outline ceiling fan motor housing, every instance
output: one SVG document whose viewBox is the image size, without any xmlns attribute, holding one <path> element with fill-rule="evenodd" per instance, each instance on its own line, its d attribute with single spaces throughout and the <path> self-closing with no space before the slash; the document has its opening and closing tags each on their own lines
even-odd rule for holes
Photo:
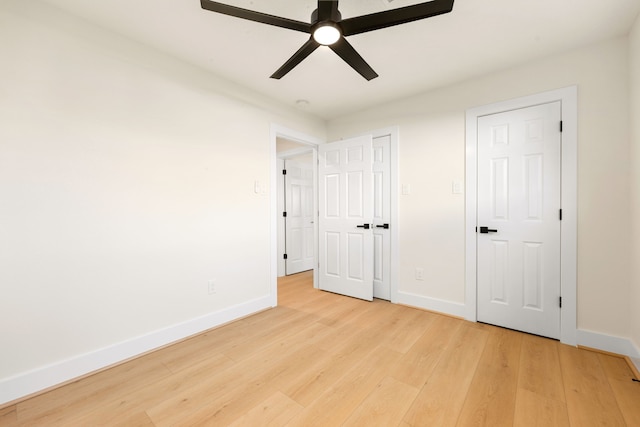
<svg viewBox="0 0 640 427">
<path fill-rule="evenodd" d="M 337 23 L 342 20 L 341 13 L 336 9 L 335 11 L 330 18 L 330 19 L 324 21 L 326 22 L 330 22 Z M 318 9 L 316 9 L 312 12 L 311 17 L 311 24 L 313 25 L 318 24 Z"/>
</svg>

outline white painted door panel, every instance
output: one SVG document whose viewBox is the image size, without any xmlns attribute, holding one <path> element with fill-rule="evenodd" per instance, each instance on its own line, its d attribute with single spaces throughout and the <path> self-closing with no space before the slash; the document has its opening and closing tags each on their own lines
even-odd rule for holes
<svg viewBox="0 0 640 427">
<path fill-rule="evenodd" d="M 314 255 L 313 198 L 313 169 L 312 158 L 306 159 L 286 159 L 285 164 L 285 210 L 287 214 L 285 219 L 286 225 L 286 274 L 289 275 L 313 269 Z"/>
<path fill-rule="evenodd" d="M 373 138 L 372 158 L 373 178 L 373 239 L 374 251 L 373 294 L 375 298 L 390 300 L 390 282 L 391 236 L 389 226 L 391 222 L 391 182 L 390 175 L 391 161 L 390 157 L 391 147 L 391 139 L 389 135 Z"/>
<path fill-rule="evenodd" d="M 371 229 L 362 228 L 366 224 L 370 226 L 373 214 L 372 179 L 372 136 L 365 136 L 319 146 L 318 180 L 319 184 L 319 287 L 324 290 L 371 301 L 373 297 L 373 234 Z"/>
<path fill-rule="evenodd" d="M 560 102 L 547 104 L 480 117 L 478 121 L 478 180 L 477 287 L 478 320 L 497 325 L 553 338 L 560 338 L 560 220 L 561 134 L 560 130 L 561 110 Z M 480 226 L 496 232 L 481 233 Z"/>
</svg>

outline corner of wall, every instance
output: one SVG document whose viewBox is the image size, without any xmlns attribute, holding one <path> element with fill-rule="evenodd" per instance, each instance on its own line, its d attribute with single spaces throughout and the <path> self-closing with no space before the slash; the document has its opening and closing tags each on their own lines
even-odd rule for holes
<svg viewBox="0 0 640 427">
<path fill-rule="evenodd" d="M 631 259 L 638 259 L 640 255 L 640 125 L 640 13 L 636 18 L 635 23 L 632 27 L 629 36 L 630 116 L 630 175 L 630 200 L 632 224 Z M 636 350 L 640 348 L 640 312 L 637 308 L 640 304 L 640 264 L 632 263 L 629 304 L 631 316 L 630 323 L 631 340 L 635 346 Z M 640 370 L 640 357 L 633 360 L 635 364 Z"/>
</svg>

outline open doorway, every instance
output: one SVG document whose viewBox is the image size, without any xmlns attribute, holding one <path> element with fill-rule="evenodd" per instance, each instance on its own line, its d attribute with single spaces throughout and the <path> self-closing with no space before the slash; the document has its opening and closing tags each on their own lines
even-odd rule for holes
<svg viewBox="0 0 640 427">
<path fill-rule="evenodd" d="M 284 259 L 284 252 L 279 252 L 284 248 L 283 233 L 278 232 L 284 224 L 282 220 L 284 211 L 282 207 L 280 197 L 283 192 L 278 189 L 284 188 L 284 182 L 282 176 L 284 161 L 287 157 L 294 157 L 310 153 L 313 158 L 312 162 L 315 168 L 317 164 L 317 146 L 325 142 L 312 136 L 272 123 L 270 135 L 271 167 L 270 181 L 271 195 L 270 218 L 271 240 L 271 255 L 270 264 L 271 268 L 270 283 L 270 293 L 271 305 L 275 308 L 278 304 L 278 277 L 285 274 Z M 314 215 L 313 234 L 314 265 L 313 272 L 313 279 L 314 287 L 317 288 L 317 246 L 315 242 L 317 238 L 317 176 L 314 168 L 313 181 L 313 211 Z"/>
<path fill-rule="evenodd" d="M 282 213 L 278 220 L 278 277 L 286 276 L 306 271 L 312 270 L 316 264 L 315 257 L 316 251 L 314 201 L 315 172 L 314 147 L 280 137 L 276 137 L 276 146 L 278 173 L 277 191 L 278 211 Z"/>
<path fill-rule="evenodd" d="M 284 224 L 282 220 L 284 203 L 278 199 L 278 188 L 284 188 L 284 184 L 280 181 L 284 164 L 280 161 L 289 156 L 301 155 L 311 147 L 314 169 L 313 201 L 314 225 L 313 223 L 314 247 L 313 287 L 319 288 L 319 269 L 322 265 L 318 252 L 318 232 L 319 228 L 318 217 L 318 171 L 319 147 L 324 144 L 322 140 L 273 124 L 271 128 L 271 173 L 270 188 L 275 189 L 271 193 L 271 276 L 270 285 L 272 306 L 278 306 L 278 277 L 285 277 L 284 254 L 278 249 L 284 247 L 284 243 L 279 245 L 278 228 Z M 366 133 L 372 138 L 376 147 L 374 159 L 383 160 L 384 168 L 374 170 L 377 177 L 388 174 L 388 185 L 379 185 L 373 188 L 374 194 L 376 189 L 385 193 L 384 188 L 387 188 L 389 196 L 388 205 L 388 215 L 380 217 L 381 209 L 374 210 L 374 218 L 367 222 L 374 224 L 378 243 L 382 242 L 379 235 L 386 233 L 388 238 L 388 250 L 373 252 L 384 256 L 387 261 L 373 265 L 377 277 L 387 277 L 384 296 L 375 290 L 381 286 L 374 287 L 374 297 L 391 300 L 391 302 L 402 302 L 397 291 L 399 253 L 398 248 L 398 200 L 397 196 L 398 180 L 398 127 L 392 127 Z M 280 140 L 280 155 L 277 151 L 278 140 Z M 280 239 L 284 239 L 284 234 L 280 234 Z"/>
</svg>

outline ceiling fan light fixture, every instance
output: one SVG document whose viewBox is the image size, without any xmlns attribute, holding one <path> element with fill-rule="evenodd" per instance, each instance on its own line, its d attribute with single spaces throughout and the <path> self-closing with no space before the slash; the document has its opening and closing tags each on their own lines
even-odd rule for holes
<svg viewBox="0 0 640 427">
<path fill-rule="evenodd" d="M 341 36 L 341 32 L 334 23 L 326 23 L 318 26 L 313 32 L 313 37 L 315 41 L 322 45 L 328 46 L 333 44 L 339 40 Z"/>
<path fill-rule="evenodd" d="M 309 23 L 299 21 L 242 8 L 211 0 L 200 0 L 203 9 L 247 20 L 297 31 L 311 35 L 307 41 L 277 70 L 269 77 L 279 80 L 322 45 L 327 46 L 363 77 L 368 81 L 379 76 L 346 39 L 351 36 L 415 21 L 448 13 L 453 10 L 454 0 L 432 0 L 406 6 L 394 8 L 375 13 L 353 17 L 343 20 L 338 7 L 339 0 L 317 0 L 317 7 L 312 13 Z M 380 0 L 390 4 L 393 0 Z"/>
</svg>

